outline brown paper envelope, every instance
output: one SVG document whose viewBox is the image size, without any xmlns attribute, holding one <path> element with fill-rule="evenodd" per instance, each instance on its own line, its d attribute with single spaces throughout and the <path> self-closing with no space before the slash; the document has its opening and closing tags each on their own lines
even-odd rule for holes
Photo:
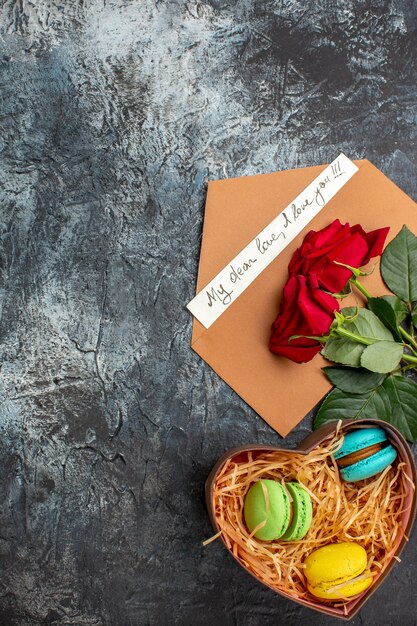
<svg viewBox="0 0 417 626">
<path fill-rule="evenodd" d="M 194 318 L 191 347 L 273 428 L 284 437 L 331 388 L 321 369 L 327 362 L 318 354 L 310 363 L 299 365 L 269 352 L 268 345 L 271 325 L 277 314 L 284 284 L 288 278 L 287 267 L 292 255 L 308 231 L 321 229 L 338 217 L 342 223 L 361 224 L 366 231 L 390 225 L 387 243 L 395 236 L 405 223 L 417 235 L 417 205 L 403 192 L 367 160 L 354 162 L 360 169 L 308 225 L 287 247 L 222 314 L 207 330 Z M 319 166 L 240 178 L 209 182 L 207 196 L 197 286 L 197 294 L 306 187 L 326 168 Z M 380 278 L 379 265 L 371 276 L 363 278 L 364 284 L 374 296 L 389 292 Z M 341 306 L 348 306 L 362 300 L 350 296 Z"/>
</svg>

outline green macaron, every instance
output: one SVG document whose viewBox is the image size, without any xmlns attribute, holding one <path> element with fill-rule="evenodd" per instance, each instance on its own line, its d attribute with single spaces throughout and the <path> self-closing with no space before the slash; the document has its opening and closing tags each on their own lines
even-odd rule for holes
<svg viewBox="0 0 417 626">
<path fill-rule="evenodd" d="M 292 520 L 287 530 L 281 538 L 282 540 L 291 541 L 297 541 L 303 538 L 309 530 L 312 520 L 312 505 L 310 497 L 307 491 L 298 483 L 291 483 L 286 483 L 286 487 L 290 494 L 292 499 L 293 515 Z"/>
<path fill-rule="evenodd" d="M 244 517 L 247 528 L 251 534 L 259 526 L 260 528 L 253 534 L 257 538 L 264 541 L 280 539 L 288 541 L 299 541 L 307 532 L 312 522 L 312 507 L 309 495 L 302 486 L 297 483 L 286 483 L 285 487 L 277 481 L 267 479 L 263 479 L 254 483 L 246 494 L 244 508 Z"/>
<path fill-rule="evenodd" d="M 244 508 L 244 516 L 247 527 L 251 533 L 261 524 L 266 523 L 255 533 L 255 537 L 261 540 L 268 541 L 274 540 L 280 538 L 287 529 L 289 524 L 291 511 L 290 500 L 288 493 L 280 483 L 273 480 L 263 479 L 254 483 L 246 494 Z"/>
</svg>

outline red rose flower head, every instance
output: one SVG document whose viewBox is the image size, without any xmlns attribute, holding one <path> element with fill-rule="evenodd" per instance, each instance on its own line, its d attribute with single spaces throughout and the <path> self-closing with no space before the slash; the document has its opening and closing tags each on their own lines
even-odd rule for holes
<svg viewBox="0 0 417 626">
<path fill-rule="evenodd" d="M 269 345 L 271 352 L 284 356 L 297 363 L 309 362 L 320 350 L 322 345 L 319 341 L 302 337 L 288 342 L 289 338 L 294 335 L 313 335 L 317 336 L 326 335 L 334 318 L 334 311 L 339 310 L 339 303 L 337 299 L 319 288 L 317 277 L 313 275 L 307 276 L 298 275 L 290 277 L 285 286 L 278 316 L 273 324 Z"/>
<path fill-rule="evenodd" d="M 297 249 L 292 258 L 288 268 L 289 276 L 315 274 L 320 286 L 332 293 L 341 292 L 352 275 L 350 270 L 334 262 L 344 263 L 356 268 L 366 265 L 372 257 L 379 256 L 382 252 L 389 227 L 379 229 L 366 233 L 358 223 L 351 227 L 348 223 L 343 226 L 337 218 L 333 223 L 319 231 L 310 231 L 305 237 L 301 247 Z"/>
</svg>

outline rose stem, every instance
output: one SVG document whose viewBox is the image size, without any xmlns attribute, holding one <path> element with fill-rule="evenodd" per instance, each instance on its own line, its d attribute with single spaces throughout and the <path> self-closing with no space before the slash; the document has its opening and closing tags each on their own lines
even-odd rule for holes
<svg viewBox="0 0 417 626">
<path fill-rule="evenodd" d="M 351 279 L 350 278 L 350 282 L 358 288 L 358 289 L 367 299 L 372 298 L 372 296 L 368 290 L 367 290 L 362 284 L 356 277 Z"/>
<path fill-rule="evenodd" d="M 339 327 L 336 332 L 340 335 L 353 340 L 359 343 L 366 345 L 372 345 L 376 341 L 355 334 L 345 329 L 346 328 Z M 411 356 L 403 353 L 402 360 L 407 361 L 411 363 L 417 364 L 417 356 Z"/>
<path fill-rule="evenodd" d="M 417 364 L 417 357 L 405 354 L 404 353 L 402 359 L 411 363 Z"/>
<path fill-rule="evenodd" d="M 417 349 L 417 343 L 415 339 L 401 326 L 399 324 L 398 328 L 403 337 L 408 340 L 409 343 L 413 346 L 416 351 Z"/>
<path fill-rule="evenodd" d="M 365 344 L 366 345 L 370 345 L 374 343 L 375 343 L 375 341 L 355 334 L 350 331 L 349 331 L 342 327 L 338 327 L 340 328 L 337 328 L 336 333 L 340 335 L 353 340 L 359 343 Z"/>
</svg>

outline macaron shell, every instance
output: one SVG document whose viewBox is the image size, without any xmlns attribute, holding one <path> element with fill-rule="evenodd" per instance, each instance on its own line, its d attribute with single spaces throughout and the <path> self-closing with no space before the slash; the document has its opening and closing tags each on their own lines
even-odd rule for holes
<svg viewBox="0 0 417 626">
<path fill-rule="evenodd" d="M 286 483 L 286 487 L 292 497 L 293 503 L 293 517 L 290 525 L 287 531 L 282 535 L 281 539 L 288 541 L 297 541 L 303 538 L 307 533 L 311 525 L 312 519 L 312 505 L 310 497 L 307 491 L 298 483 Z"/>
<path fill-rule="evenodd" d="M 304 573 L 310 585 L 317 587 L 329 583 L 328 587 L 334 586 L 356 577 L 360 575 L 366 568 L 368 559 L 366 551 L 361 545 L 353 542 L 340 542 L 342 543 L 329 544 L 313 551 L 306 559 Z"/>
<path fill-rule="evenodd" d="M 369 478 L 383 471 L 387 467 L 393 463 L 397 456 L 397 451 L 391 444 L 375 454 L 352 465 L 340 469 L 340 473 L 343 479 L 347 482 L 355 482 Z"/>
<path fill-rule="evenodd" d="M 268 541 L 279 539 L 287 529 L 289 524 L 291 506 L 288 494 L 281 484 L 272 480 L 264 479 L 258 481 L 251 486 L 245 497 L 244 510 L 244 518 L 249 531 L 251 532 L 266 519 L 266 524 L 255 533 L 255 537 L 261 540 Z M 262 482 L 268 493 L 268 504 L 266 501 Z"/>
<path fill-rule="evenodd" d="M 362 429 L 357 429 L 345 435 L 342 446 L 338 451 L 334 453 L 334 458 L 338 459 L 364 448 L 368 447 L 377 443 L 381 443 L 387 440 L 387 436 L 385 431 L 383 428 L 375 427 L 376 428 Z"/>
<path fill-rule="evenodd" d="M 308 590 L 315 596 L 322 599 L 334 600 L 336 599 L 349 598 L 365 591 L 372 583 L 372 576 L 369 569 L 362 573 L 370 576 L 357 581 L 351 581 L 347 580 L 345 585 L 331 592 L 327 591 L 334 589 L 336 583 L 325 583 L 314 585 L 307 583 Z"/>
</svg>

